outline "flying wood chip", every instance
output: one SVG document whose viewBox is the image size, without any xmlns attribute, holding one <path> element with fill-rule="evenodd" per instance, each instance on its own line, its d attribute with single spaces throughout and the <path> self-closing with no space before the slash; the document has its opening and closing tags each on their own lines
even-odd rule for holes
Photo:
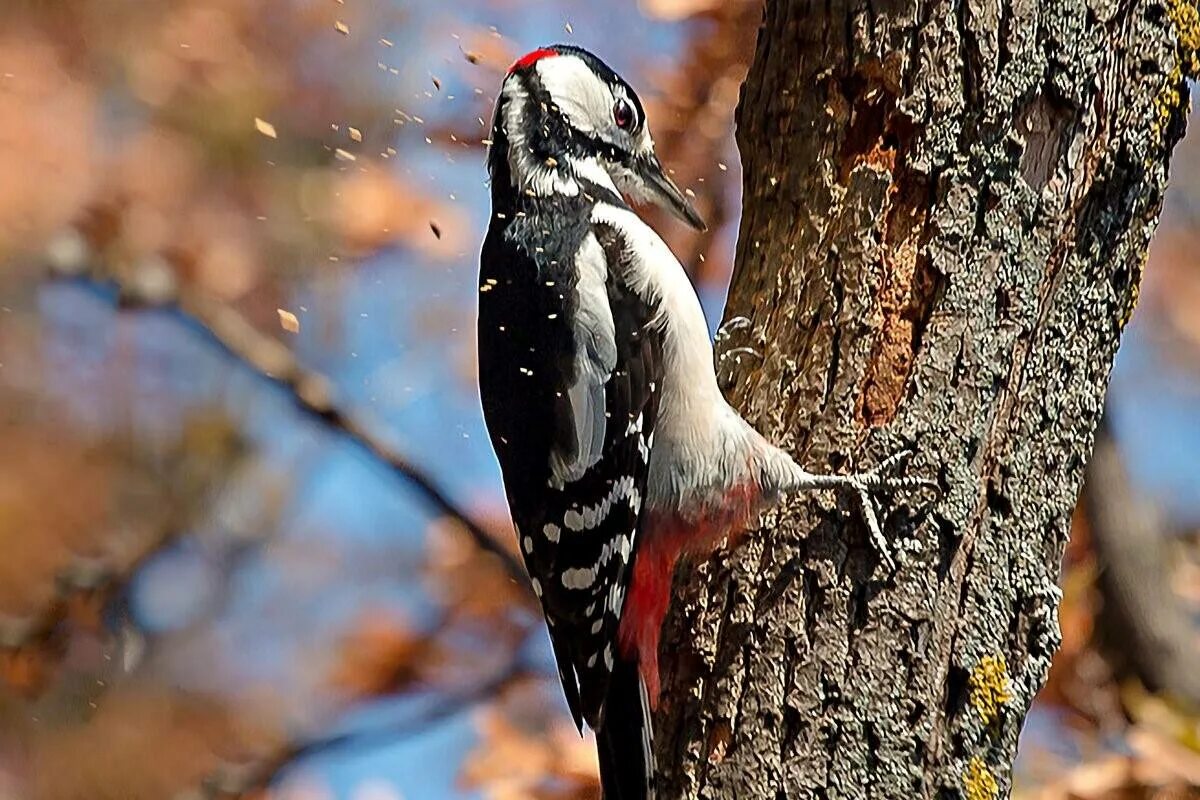
<svg viewBox="0 0 1200 800">
<path fill-rule="evenodd" d="M 258 132 L 263 135 L 273 139 L 277 138 L 277 134 L 274 125 L 260 118 L 256 117 L 255 120 L 255 127 Z"/>
<path fill-rule="evenodd" d="M 281 328 L 290 333 L 297 334 L 300 330 L 300 322 L 295 314 L 280 307 L 277 311 Z"/>
</svg>

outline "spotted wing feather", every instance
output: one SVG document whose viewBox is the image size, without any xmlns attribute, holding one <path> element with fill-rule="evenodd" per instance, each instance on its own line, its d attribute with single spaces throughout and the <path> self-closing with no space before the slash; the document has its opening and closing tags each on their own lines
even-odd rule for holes
<svg viewBox="0 0 1200 800">
<path fill-rule="evenodd" d="M 647 482 L 650 440 L 656 423 L 663 367 L 661 334 L 654 324 L 656 310 L 632 290 L 621 267 L 586 229 L 565 244 L 563 235 L 531 254 L 500 230 L 489 231 L 482 259 L 479 332 L 480 384 L 486 421 L 503 472 L 506 491 L 526 565 L 545 612 L 564 690 L 576 722 L 598 725 L 616 653 L 616 633 L 636 551 Z M 588 281 L 588 275 L 601 275 L 598 299 Z M 605 314 L 595 314 L 597 299 L 607 305 Z M 589 383 L 599 374 L 601 392 Z M 590 311 L 580 312 L 581 296 Z"/>
</svg>

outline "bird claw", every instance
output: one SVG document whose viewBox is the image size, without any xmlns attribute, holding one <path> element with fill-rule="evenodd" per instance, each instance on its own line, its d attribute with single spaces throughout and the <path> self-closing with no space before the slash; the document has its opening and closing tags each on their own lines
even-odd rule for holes
<svg viewBox="0 0 1200 800">
<path fill-rule="evenodd" d="M 890 545 L 882 531 L 873 499 L 865 486 L 858 486 L 855 491 L 859 501 L 861 513 L 867 526 L 872 546 L 875 548 L 889 573 L 894 573 L 897 568 L 896 563 L 892 555 Z"/>
<path fill-rule="evenodd" d="M 877 491 L 895 491 L 922 488 L 936 488 L 937 484 L 930 479 L 913 476 L 896 475 L 895 473 L 904 467 L 914 454 L 914 450 L 906 448 L 896 452 L 869 471 L 860 474 L 854 477 L 865 489 Z"/>
<path fill-rule="evenodd" d="M 884 565 L 889 572 L 895 572 L 896 566 L 891 547 L 882 530 L 872 492 L 886 492 L 922 488 L 936 488 L 937 484 L 929 479 L 895 474 L 904 467 L 914 454 L 912 449 L 907 448 L 894 453 L 870 470 L 850 477 L 849 485 L 853 488 L 873 546 L 879 554 Z"/>
</svg>

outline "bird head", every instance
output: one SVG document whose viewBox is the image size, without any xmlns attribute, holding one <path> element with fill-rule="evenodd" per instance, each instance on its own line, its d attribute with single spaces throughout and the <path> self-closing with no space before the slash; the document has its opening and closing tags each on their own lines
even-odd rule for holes
<svg viewBox="0 0 1200 800">
<path fill-rule="evenodd" d="M 706 225 L 686 196 L 667 175 L 655 151 L 642 103 L 632 87 L 596 56 L 579 47 L 556 45 L 532 51 L 519 59 L 509 69 L 497 101 L 489 163 L 493 181 L 526 195 L 574 194 L 606 188 L 635 202 L 656 204 L 701 231 Z"/>
</svg>

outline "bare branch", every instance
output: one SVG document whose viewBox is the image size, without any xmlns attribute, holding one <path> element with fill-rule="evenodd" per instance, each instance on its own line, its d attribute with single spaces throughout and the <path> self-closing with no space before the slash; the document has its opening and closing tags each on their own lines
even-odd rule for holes
<svg viewBox="0 0 1200 800">
<path fill-rule="evenodd" d="M 228 766 L 206 781 L 213 797 L 223 797 L 230 793 L 241 795 L 269 786 L 287 767 L 305 758 L 351 749 L 359 753 L 400 743 L 413 736 L 427 733 L 429 729 L 503 693 L 506 688 L 531 674 L 519 650 L 516 655 L 500 670 L 474 687 L 448 696 L 442 701 L 400 719 L 392 720 L 355 730 L 341 731 L 293 742 L 267 761 L 235 768 Z"/>
<path fill-rule="evenodd" d="M 134 307 L 151 306 L 175 311 L 197 326 L 228 354 L 258 374 L 288 391 L 299 406 L 312 417 L 359 447 L 365 454 L 417 488 L 432 507 L 462 525 L 479 547 L 494 556 L 509 575 L 523 587 L 526 582 L 525 572 L 517 557 L 466 512 L 458 507 L 429 476 L 371 430 L 359 414 L 340 405 L 334 396 L 332 382 L 324 375 L 301 364 L 288 347 L 261 332 L 233 308 L 184 287 L 175 287 L 173 293 L 150 300 L 132 287 L 121 284 L 121 302 Z M 86 288 L 97 289 L 102 287 L 97 278 L 81 278 Z"/>
<path fill-rule="evenodd" d="M 1115 646 L 1106 648 L 1110 657 L 1124 662 L 1151 689 L 1163 691 L 1194 708 L 1200 708 L 1200 676 L 1195 669 L 1195 629 L 1178 599 L 1173 595 L 1168 578 L 1170 570 L 1160 512 L 1133 488 L 1108 426 L 1102 422 L 1088 470 L 1084 493 L 1084 507 L 1097 554 L 1101 563 L 1100 586 L 1104 600 L 1102 617 Z"/>
</svg>

